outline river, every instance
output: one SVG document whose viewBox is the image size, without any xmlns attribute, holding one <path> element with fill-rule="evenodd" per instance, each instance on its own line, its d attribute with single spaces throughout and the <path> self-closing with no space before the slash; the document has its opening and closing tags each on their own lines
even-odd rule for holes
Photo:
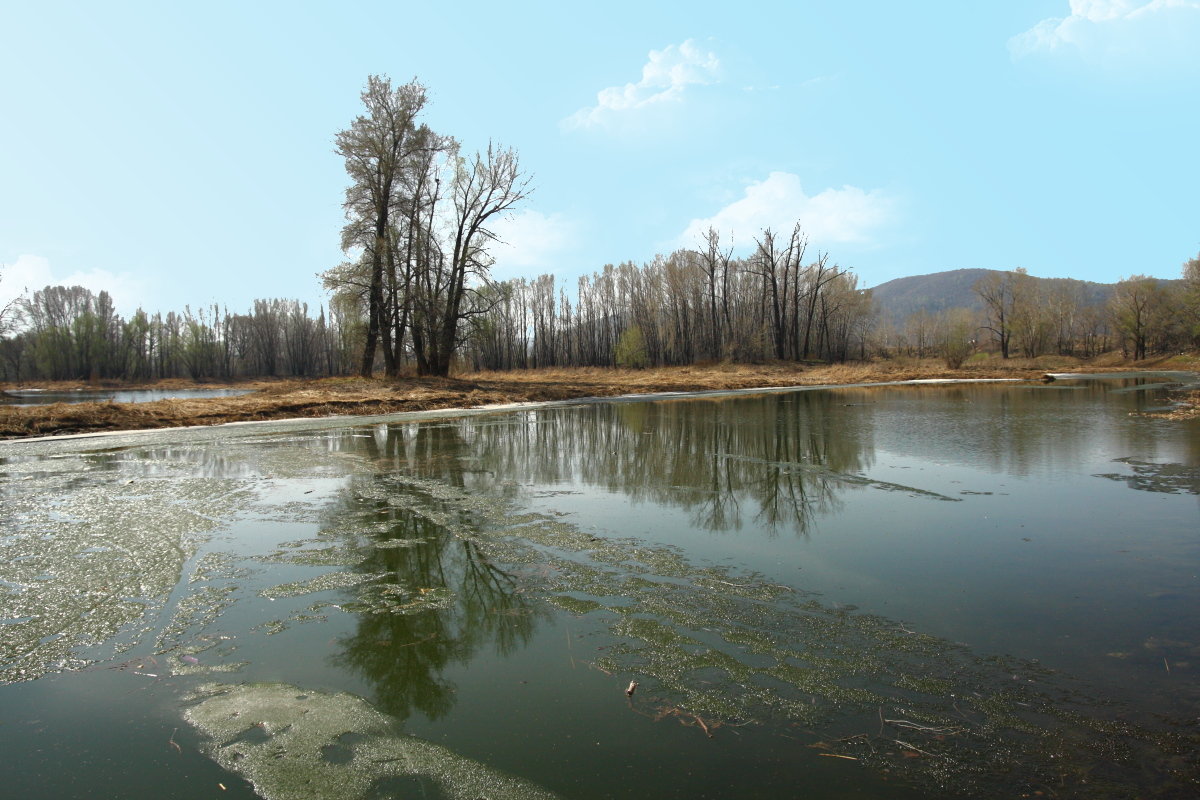
<svg viewBox="0 0 1200 800">
<path fill-rule="evenodd" d="M 234 426 L 0 444 L 0 785 L 22 797 L 504 798 L 945 797 L 1194 797 L 1200 780 L 1200 424 L 1145 416 L 1170 404 L 1165 388 L 1187 375 L 1066 378 L 1046 385 L 955 384 L 854 387 L 545 405 L 509 410 Z"/>
</svg>

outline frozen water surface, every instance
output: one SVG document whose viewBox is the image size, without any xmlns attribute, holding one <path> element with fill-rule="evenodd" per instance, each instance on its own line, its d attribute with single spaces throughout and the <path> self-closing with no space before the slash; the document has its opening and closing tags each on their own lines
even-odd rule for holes
<svg viewBox="0 0 1200 800">
<path fill-rule="evenodd" d="M 776 797 L 959 797 L 1194 797 L 1200 705 L 1200 427 L 1139 414 L 1171 403 L 1163 387 L 1187 380 L 1168 375 L 1060 380 L 1054 384 L 858 387 L 521 408 L 503 413 L 415 415 L 0 444 L 0 711 L 1 781 L 20 796 L 327 797 Z"/>
</svg>

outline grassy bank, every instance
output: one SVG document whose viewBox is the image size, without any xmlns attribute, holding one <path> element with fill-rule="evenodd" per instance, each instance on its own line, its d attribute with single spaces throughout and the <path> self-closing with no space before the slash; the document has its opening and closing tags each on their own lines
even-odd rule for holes
<svg viewBox="0 0 1200 800">
<path fill-rule="evenodd" d="M 690 366 L 641 370 L 577 368 L 471 373 L 451 378 L 413 378 L 387 379 L 333 378 L 305 381 L 250 381 L 232 384 L 198 383 L 177 380 L 141 386 L 145 388 L 210 388 L 225 384 L 255 390 L 240 397 L 167 400 L 133 404 L 101 402 L 24 407 L 0 406 L 0 439 L 62 434 L 220 424 L 225 422 L 347 415 L 367 415 L 500 404 L 667 392 L 718 390 L 805 385 L 837 385 L 934 378 L 1039 380 L 1048 371 L 1101 371 L 1121 369 L 1196 369 L 1200 364 L 1195 357 L 1177 357 L 1170 360 L 1129 364 L 1113 359 L 1089 363 L 1064 358 L 981 360 L 952 371 L 936 360 L 897 359 L 860 364 L 800 366 L 794 364 Z M 118 388 L 118 385 L 44 384 L 22 384 L 47 389 Z M 9 383 L 0 389 L 19 388 Z"/>
</svg>

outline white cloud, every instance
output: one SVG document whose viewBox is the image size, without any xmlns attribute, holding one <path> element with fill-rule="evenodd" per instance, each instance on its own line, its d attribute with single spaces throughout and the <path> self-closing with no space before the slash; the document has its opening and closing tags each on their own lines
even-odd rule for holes
<svg viewBox="0 0 1200 800">
<path fill-rule="evenodd" d="M 562 214 L 554 213 L 547 215 L 534 210 L 525 210 L 501 221 L 492 227 L 499 240 L 493 247 L 493 255 L 497 262 L 493 270 L 498 278 L 521 277 L 531 277 L 534 271 L 555 268 L 557 260 L 563 253 L 571 248 L 577 239 L 577 225 Z"/>
<path fill-rule="evenodd" d="M 101 269 L 78 271 L 60 277 L 55 274 L 48 259 L 37 255 L 23 254 L 12 264 L 0 265 L 0 308 L 16 297 L 35 292 L 51 285 L 82 286 L 97 294 L 101 291 L 108 291 L 119 313 L 126 316 L 143 303 L 145 293 L 143 285 L 128 273 L 117 274 Z"/>
<path fill-rule="evenodd" d="M 596 105 L 582 108 L 562 121 L 562 127 L 569 130 L 608 126 L 635 112 L 680 103 L 688 86 L 716 83 L 720 75 L 720 61 L 713 52 L 704 50 L 690 39 L 678 45 L 669 45 L 661 50 L 650 50 L 648 61 L 642 68 L 642 76 L 639 82 L 605 88 L 598 93 Z"/>
<path fill-rule="evenodd" d="M 676 242 L 682 247 L 695 247 L 710 227 L 733 239 L 740 248 L 749 246 L 764 228 L 769 227 L 779 234 L 788 235 L 798 220 L 813 243 L 823 247 L 830 243 L 869 244 L 871 232 L 890 223 L 894 216 L 894 200 L 880 189 L 866 191 L 857 187 L 829 188 L 815 195 L 806 194 L 797 175 L 779 171 L 770 173 L 765 180 L 748 185 L 742 197 L 721 209 L 712 217 L 692 220 Z"/>
<path fill-rule="evenodd" d="M 1039 55 L 1074 55 L 1087 61 L 1112 67 L 1155 66 L 1179 67 L 1185 64 L 1196 65 L 1196 44 L 1200 31 L 1200 0 L 1070 0 L 1068 17 L 1044 19 L 1030 29 L 1010 39 L 1008 45 L 1013 56 L 1018 58 Z"/>
</svg>

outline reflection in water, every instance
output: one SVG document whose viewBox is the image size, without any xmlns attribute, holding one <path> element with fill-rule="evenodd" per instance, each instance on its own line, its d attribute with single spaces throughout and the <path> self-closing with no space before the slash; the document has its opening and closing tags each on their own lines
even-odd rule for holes
<svg viewBox="0 0 1200 800">
<path fill-rule="evenodd" d="M 6 392 L 0 391 L 0 405 L 12 407 L 29 407 L 58 403 L 75 404 L 92 402 L 140 403 L 169 399 L 199 399 L 242 396 L 254 390 L 247 389 L 176 389 L 174 390 L 90 390 L 63 392 L 32 390 L 10 390 Z"/>
<path fill-rule="evenodd" d="M 521 497 L 503 476 L 533 476 L 535 484 L 589 483 L 643 502 L 678 505 L 712 529 L 736 528 L 749 506 L 758 525 L 789 524 L 802 531 L 813 514 L 837 510 L 837 488 L 903 489 L 908 497 L 958 499 L 869 479 L 867 437 L 835 436 L 857 407 L 798 395 L 725 403 L 662 403 L 544 411 L 514 419 L 378 427 L 370 438 L 357 440 L 381 474 L 355 483 L 348 509 L 386 522 L 374 554 L 357 569 L 388 572 L 405 591 L 450 587 L 459 604 L 414 616 L 363 617 L 342 658 L 374 681 L 382 707 L 403 718 L 416 709 L 435 719 L 449 713 L 450 688 L 438 676 L 458 654 L 473 661 L 478 640 L 492 638 L 500 654 L 530 640 L 537 599 L 575 614 L 613 640 L 594 666 L 623 680 L 638 679 L 654 705 L 640 713 L 694 720 L 709 733 L 724 725 L 802 725 L 840 733 L 815 745 L 944 791 L 1009 792 L 1013 786 L 1087 785 L 1089 797 L 1120 797 L 1154 773 L 1169 787 L 1195 779 L 1196 765 L 1179 760 L 1196 741 L 1122 707 L 1101 711 L 1104 704 L 1085 684 L 1032 663 L 1008 658 L 982 658 L 965 647 L 909 629 L 896 621 L 835 606 L 756 574 L 697 566 L 679 552 L 633 540 L 612 539 L 544 515 L 520 514 Z M 396 655 L 398 640 L 409 653 Z"/>
<path fill-rule="evenodd" d="M 1120 458 L 1113 462 L 1126 465 L 1133 474 L 1108 473 L 1096 475 L 1125 483 L 1131 488 L 1146 491 L 1169 493 L 1186 493 L 1200 495 L 1200 466 L 1186 466 L 1179 464 L 1157 464 L 1129 458 Z"/>
<path fill-rule="evenodd" d="M 15 456 L 0 462 L 4 597 L 18 597 L 22 616 L 0 626 L 8 680 L 25 681 L 56 665 L 21 648 L 72 658 L 89 639 L 152 641 L 163 674 L 182 685 L 196 672 L 229 671 L 242 687 L 211 687 L 186 714 L 213 737 L 212 757 L 232 770 L 285 784 L 306 769 L 336 793 L 341 766 L 354 767 L 352 797 L 433 792 L 400 762 L 426 746 L 389 729 L 396 720 L 452 750 L 428 750 L 430 764 L 491 765 L 579 796 L 694 796 L 674 787 L 688 772 L 718 781 L 702 790 L 754 795 L 751 780 L 837 797 L 849 778 L 810 780 L 817 762 L 864 767 L 944 796 L 1188 797 L 1200 778 L 1194 720 L 1199 709 L 1190 635 L 1167 635 L 1084 655 L 1122 672 L 1117 689 L 936 636 L 901 613 L 866 614 L 811 592 L 821 546 L 833 543 L 858 561 L 901 561 L 922 542 L 930 518 L 962 528 L 954 544 L 985 569 L 1000 556 L 1025 568 L 1005 576 L 1015 591 L 985 599 L 1021 600 L 1036 559 L 1051 561 L 1060 574 L 1108 575 L 1078 558 L 1078 540 L 1100 559 L 1130 538 L 1078 513 L 1091 532 L 1021 531 L 1042 481 L 1011 481 L 1009 497 L 966 498 L 953 477 L 1082 474 L 1066 487 L 1093 501 L 1110 491 L 1159 502 L 1143 545 L 1168 562 L 1187 522 L 1195 491 L 1196 436 L 1128 414 L 1157 401 L 1148 393 L 1050 387 L 901 387 L 774 394 L 722 400 L 615 403 L 284 435 L 227 434 L 210 446 L 142 445 L 97 452 Z M 618 505 L 680 509 L 681 528 L 733 532 L 707 553 L 683 537 L 623 537 L 608 531 L 607 514 Z M 869 528 L 881 510 L 896 517 L 887 542 L 854 535 L 770 538 L 776 531 L 812 532 L 816 521 L 860 517 Z M 539 694 L 506 699 L 493 674 L 525 656 L 536 667 Z M 872 583 L 850 571 L 838 576 L 839 599 L 861 603 Z M 763 776 L 735 759 L 716 767 L 735 739 L 761 758 Z M 1005 520 L 1012 547 L 979 531 L 980 509 Z M 925 542 L 918 581 L 937 569 L 945 536 Z M 309 729 L 306 708 L 369 721 L 370 731 L 327 719 Z M 660 782 L 629 768 L 629 753 L 650 749 Z M 494 761 L 496 731 L 479 725 L 490 714 L 518 755 Z M 711 747 L 692 760 L 667 730 L 691 722 L 687 742 Z M 1178 620 L 1194 619 L 1194 583 L 1180 585 Z M 977 627 L 1029 624 L 986 614 Z M 1175 573 L 1157 561 L 1144 569 L 1158 580 Z M 387 719 L 351 694 L 364 687 Z M 275 729 L 232 718 L 252 711 Z M 155 633 L 148 610 L 172 617 Z M 599 740 L 619 743 L 618 756 L 596 747 Z M 1085 609 L 1067 622 L 1104 615 Z M 1062 625 L 1073 643 L 1080 625 Z"/>
<path fill-rule="evenodd" d="M 756 397 L 734 403 L 727 400 L 602 404 L 582 410 L 573 408 L 520 412 L 493 419 L 379 427 L 367 446 L 380 469 L 397 469 L 464 488 L 494 484 L 496 480 L 549 485 L 578 482 L 628 497 L 632 502 L 672 505 L 689 510 L 696 526 L 714 531 L 737 530 L 748 522 L 769 527 L 784 524 L 803 530 L 814 515 L 834 511 L 838 508 L 837 488 L 875 484 L 862 476 L 872 457 L 870 426 L 840 426 L 843 402 L 835 395 L 814 392 Z"/>
<path fill-rule="evenodd" d="M 316 539 L 284 543 L 286 547 L 263 558 L 266 563 L 349 568 L 353 573 L 336 572 L 262 591 L 268 598 L 295 597 L 341 588 L 353 598 L 339 602 L 336 607 L 354 614 L 354 633 L 340 638 L 335 664 L 355 670 L 373 684 L 381 708 L 401 720 L 418 711 L 433 720 L 446 715 L 453 705 L 455 688 L 443 675 L 450 666 L 468 663 L 486 649 L 503 656 L 528 643 L 536 621 L 548 613 L 521 594 L 516 579 L 489 559 L 480 548 L 470 511 L 455 503 L 470 471 L 463 442 L 454 428 L 437 425 L 419 425 L 408 438 L 395 431 L 383 436 L 367 436 L 355 431 L 336 441 L 326 438 L 310 443 L 326 451 L 352 451 L 367 457 L 377 468 L 355 476 L 323 511 Z M 321 603 L 293 616 L 293 621 L 317 621 L 330 604 Z M 400 450 L 405 453 L 406 470 L 397 470 Z M 380 470 L 379 465 L 391 462 L 392 469 Z"/>
<path fill-rule="evenodd" d="M 353 491 L 370 510 L 355 517 L 381 527 L 354 570 L 388 576 L 381 582 L 373 583 L 350 608 L 361 611 L 354 634 L 339 641 L 342 653 L 337 662 L 355 668 L 374 683 L 382 709 L 403 720 L 416 709 L 432 719 L 440 718 L 452 707 L 454 688 L 442 675 L 449 665 L 471 662 L 481 647 L 491 644 L 498 655 L 506 654 L 528 641 L 539 611 L 520 593 L 513 577 L 491 563 L 473 540 L 454 536 L 429 516 L 454 513 L 449 504 L 415 494 L 398 495 L 396 485 L 383 480 L 374 486 L 355 486 Z M 399 507 L 387 501 L 399 496 L 411 507 Z"/>
</svg>

